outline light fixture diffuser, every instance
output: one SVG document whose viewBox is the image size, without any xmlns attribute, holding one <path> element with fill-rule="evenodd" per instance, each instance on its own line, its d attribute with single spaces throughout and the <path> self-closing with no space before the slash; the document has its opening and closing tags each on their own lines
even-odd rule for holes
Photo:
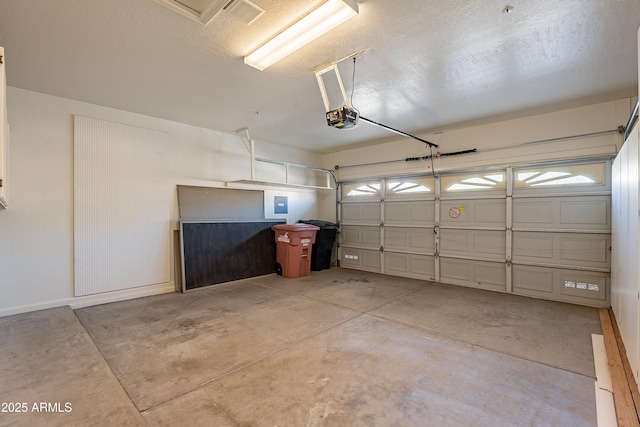
<svg viewBox="0 0 640 427">
<path fill-rule="evenodd" d="M 244 62 L 252 67 L 263 70 L 283 58 L 351 18 L 357 15 L 359 11 L 358 4 L 353 0 L 327 0 L 266 42 L 245 57 Z"/>
</svg>

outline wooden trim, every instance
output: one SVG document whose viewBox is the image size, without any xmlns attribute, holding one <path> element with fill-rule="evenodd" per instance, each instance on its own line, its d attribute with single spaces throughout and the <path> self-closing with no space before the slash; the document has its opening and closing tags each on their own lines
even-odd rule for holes
<svg viewBox="0 0 640 427">
<path fill-rule="evenodd" d="M 640 392 L 632 369 L 628 359 L 625 346 L 620 333 L 614 311 L 613 310 L 609 310 L 612 325 L 618 346 L 626 376 L 638 417 L 640 419 Z"/>
<path fill-rule="evenodd" d="M 636 426 L 640 427 L 640 421 L 633 396 L 633 392 L 624 366 L 623 359 L 626 359 L 626 352 L 622 353 L 618 343 L 609 308 L 601 308 L 599 311 L 600 318 L 611 376 L 613 388 L 613 393 L 619 427 Z M 631 375 L 634 386 L 635 381 Z M 637 393 L 637 386 L 635 386 L 635 391 Z"/>
</svg>

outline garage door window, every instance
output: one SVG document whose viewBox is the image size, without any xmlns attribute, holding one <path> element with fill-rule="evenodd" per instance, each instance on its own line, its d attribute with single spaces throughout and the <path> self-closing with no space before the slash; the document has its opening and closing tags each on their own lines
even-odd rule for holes
<svg viewBox="0 0 640 427">
<path fill-rule="evenodd" d="M 515 182 L 516 188 L 546 187 L 577 186 L 586 185 L 603 184 L 605 170 L 604 163 L 596 163 L 598 164 L 575 165 L 564 166 L 545 168 L 539 168 L 523 170 L 519 170 L 515 172 Z"/>
<path fill-rule="evenodd" d="M 600 291 L 600 287 L 598 284 L 585 282 L 578 282 L 565 280 L 565 288 L 577 289 L 595 292 L 599 292 Z"/>
<path fill-rule="evenodd" d="M 483 173 L 449 176 L 442 176 L 442 191 L 445 192 L 487 190 L 506 189 L 505 178 L 505 172 L 492 172 L 488 173 Z"/>
<path fill-rule="evenodd" d="M 381 185 L 379 181 L 373 181 L 375 182 L 345 184 L 343 188 L 343 195 L 348 198 L 379 198 L 381 194 Z"/>
<path fill-rule="evenodd" d="M 434 181 L 432 177 L 422 177 L 420 178 L 392 179 L 387 181 L 386 188 L 386 192 L 387 196 L 392 196 L 413 195 L 423 193 L 433 193 L 434 189 Z"/>
</svg>

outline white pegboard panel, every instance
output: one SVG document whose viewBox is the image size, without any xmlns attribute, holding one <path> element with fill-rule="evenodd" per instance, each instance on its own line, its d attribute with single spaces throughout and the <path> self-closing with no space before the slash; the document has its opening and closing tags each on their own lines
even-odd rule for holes
<svg viewBox="0 0 640 427">
<path fill-rule="evenodd" d="M 169 139 L 166 132 L 142 128 L 74 115 L 74 246 L 75 296 L 82 296 L 121 290 L 162 283 L 170 282 L 170 232 Z"/>
</svg>

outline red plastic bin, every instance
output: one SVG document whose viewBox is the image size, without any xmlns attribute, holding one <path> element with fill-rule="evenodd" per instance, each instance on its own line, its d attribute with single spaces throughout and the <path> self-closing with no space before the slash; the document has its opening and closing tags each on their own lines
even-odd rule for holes
<svg viewBox="0 0 640 427">
<path fill-rule="evenodd" d="M 312 246 L 315 242 L 316 234 L 320 227 L 308 224 L 284 224 L 271 226 L 275 233 L 276 251 L 276 262 L 282 267 L 282 277 L 295 278 L 310 275 Z"/>
</svg>

